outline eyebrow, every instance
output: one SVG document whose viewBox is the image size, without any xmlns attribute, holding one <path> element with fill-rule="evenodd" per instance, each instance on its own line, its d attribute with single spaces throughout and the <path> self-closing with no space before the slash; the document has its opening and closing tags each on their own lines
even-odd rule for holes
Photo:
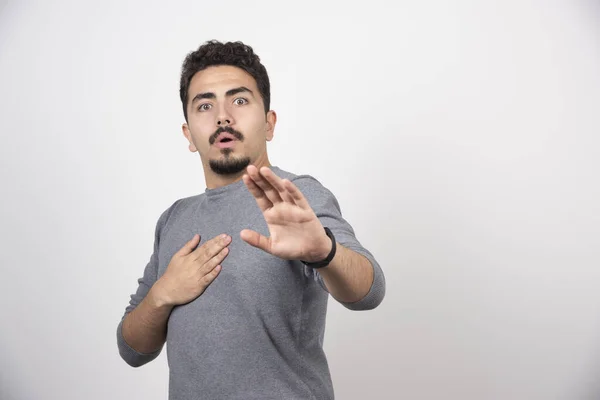
<svg viewBox="0 0 600 400">
<path fill-rule="evenodd" d="M 227 91 L 225 95 L 228 97 L 232 96 L 239 93 L 245 92 L 249 93 L 253 96 L 254 95 L 253 91 L 248 88 L 244 86 L 239 86 L 241 87 L 234 88 Z M 198 93 L 192 100 L 192 104 L 197 101 L 203 99 L 216 99 L 216 94 L 212 92 L 204 92 L 202 93 Z"/>
</svg>

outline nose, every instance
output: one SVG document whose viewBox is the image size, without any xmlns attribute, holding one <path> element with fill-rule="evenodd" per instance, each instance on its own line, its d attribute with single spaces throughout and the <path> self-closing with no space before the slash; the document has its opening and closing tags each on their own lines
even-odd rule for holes
<svg viewBox="0 0 600 400">
<path fill-rule="evenodd" d="M 216 123 L 219 127 L 232 125 L 233 123 L 233 119 L 229 112 L 229 111 L 226 106 L 222 106 L 224 107 L 220 107 L 220 109 L 217 115 L 217 118 Z"/>
</svg>

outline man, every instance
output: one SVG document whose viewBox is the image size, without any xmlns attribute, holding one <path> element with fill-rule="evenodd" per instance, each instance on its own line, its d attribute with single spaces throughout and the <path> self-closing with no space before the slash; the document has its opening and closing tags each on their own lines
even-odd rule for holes
<svg viewBox="0 0 600 400">
<path fill-rule="evenodd" d="M 188 55 L 183 63 L 180 91 L 185 121 L 182 128 L 191 152 L 198 152 L 204 169 L 206 191 L 200 195 L 177 200 L 161 215 L 156 226 L 154 250 L 117 330 L 118 350 L 128 365 L 137 367 L 156 359 L 166 341 L 170 374 L 169 399 L 333 399 L 334 395 L 326 357 L 322 349 L 328 294 L 351 310 L 373 309 L 382 301 L 385 291 L 384 274 L 372 254 L 359 243 L 351 226 L 343 219 L 338 202 L 332 193 L 311 176 L 293 174 L 270 164 L 265 143 L 273 139 L 277 114 L 270 109 L 270 84 L 266 70 L 252 48 L 241 43 L 222 43 L 212 40 Z"/>
</svg>

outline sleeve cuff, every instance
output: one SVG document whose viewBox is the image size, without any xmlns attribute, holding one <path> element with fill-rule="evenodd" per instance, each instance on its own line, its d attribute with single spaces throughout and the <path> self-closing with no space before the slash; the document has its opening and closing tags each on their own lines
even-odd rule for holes
<svg viewBox="0 0 600 400">
<path fill-rule="evenodd" d="M 162 347 L 156 351 L 152 353 L 141 353 L 137 351 L 128 345 L 123 336 L 122 331 L 124 317 L 119 324 L 117 330 L 117 342 L 120 355 L 127 364 L 133 367 L 138 367 L 143 365 L 153 360 L 158 357 L 162 350 Z"/>
<path fill-rule="evenodd" d="M 377 262 L 371 254 L 365 252 L 360 249 L 350 247 L 346 247 L 366 257 L 373 267 L 373 282 L 368 293 L 359 301 L 350 303 L 340 302 L 343 306 L 351 310 L 357 311 L 366 310 L 371 310 L 377 307 L 382 301 L 385 296 L 386 284 L 383 272 Z"/>
</svg>

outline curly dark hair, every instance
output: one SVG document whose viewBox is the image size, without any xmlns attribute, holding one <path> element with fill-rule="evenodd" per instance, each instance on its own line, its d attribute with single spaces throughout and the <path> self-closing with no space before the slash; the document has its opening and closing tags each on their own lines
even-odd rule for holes
<svg viewBox="0 0 600 400">
<path fill-rule="evenodd" d="M 210 66 L 227 65 L 234 66 L 243 69 L 255 79 L 256 83 L 264 104 L 265 114 L 270 110 L 270 81 L 265 67 L 261 64 L 259 56 L 254 53 L 253 48 L 239 41 L 222 43 L 216 40 L 212 40 L 204 43 L 196 50 L 188 54 L 183 62 L 180 83 L 180 96 L 182 103 L 185 120 L 187 121 L 188 117 L 187 112 L 187 105 L 189 98 L 188 92 L 191 80 L 196 73 Z"/>
</svg>

